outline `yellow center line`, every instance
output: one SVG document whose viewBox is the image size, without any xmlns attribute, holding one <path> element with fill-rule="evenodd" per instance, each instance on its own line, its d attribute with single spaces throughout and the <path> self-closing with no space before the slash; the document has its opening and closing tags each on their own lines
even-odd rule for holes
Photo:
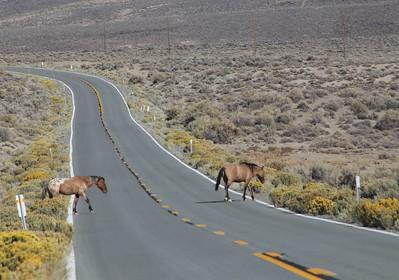
<svg viewBox="0 0 399 280">
<path fill-rule="evenodd" d="M 162 205 L 161 207 L 166 209 L 171 207 L 168 205 Z"/>
<path fill-rule="evenodd" d="M 241 246 L 248 245 L 248 242 L 244 240 L 235 240 L 234 243 Z"/>
<path fill-rule="evenodd" d="M 213 231 L 214 234 L 222 236 L 225 235 L 225 232 L 221 230 L 217 230 L 219 231 Z"/>
<path fill-rule="evenodd" d="M 205 224 L 196 224 L 196 227 L 201 228 L 205 228 L 208 226 Z"/>
<path fill-rule="evenodd" d="M 187 218 L 182 218 L 182 221 L 185 222 L 191 222 L 191 219 Z"/>
<path fill-rule="evenodd" d="M 273 257 L 277 257 L 278 258 L 282 256 L 282 254 L 277 252 L 266 252 L 267 255 Z"/>
<path fill-rule="evenodd" d="M 260 252 L 254 253 L 254 257 L 255 256 L 273 264 L 293 273 L 306 279 L 313 280 L 323 280 L 323 279 L 295 267 L 277 259 Z"/>
<path fill-rule="evenodd" d="M 322 268 L 311 268 L 307 269 L 307 271 L 317 275 L 329 276 L 331 277 L 336 276 L 336 273 L 332 272 Z"/>
</svg>

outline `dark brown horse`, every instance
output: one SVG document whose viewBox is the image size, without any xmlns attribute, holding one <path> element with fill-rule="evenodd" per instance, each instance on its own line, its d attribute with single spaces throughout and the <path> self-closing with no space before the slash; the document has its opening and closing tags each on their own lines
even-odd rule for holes
<svg viewBox="0 0 399 280">
<path fill-rule="evenodd" d="M 43 186 L 42 195 L 42 199 L 44 199 L 48 193 L 50 199 L 60 194 L 67 195 L 75 195 L 73 209 L 73 214 L 77 214 L 76 207 L 80 196 L 83 196 L 89 207 L 90 212 L 93 212 L 93 209 L 88 198 L 86 193 L 87 189 L 95 185 L 104 193 L 107 193 L 107 188 L 104 177 L 99 176 L 77 176 L 69 178 L 54 178 L 48 182 L 44 182 Z"/>
<path fill-rule="evenodd" d="M 243 195 L 243 200 L 247 199 L 246 198 L 246 190 L 251 179 L 256 176 L 263 184 L 265 180 L 264 179 L 264 171 L 263 167 L 253 163 L 244 162 L 236 165 L 227 165 L 220 169 L 217 179 L 215 187 L 215 191 L 217 191 L 222 177 L 225 183 L 225 201 L 231 201 L 228 190 L 231 184 L 235 182 L 245 182 L 244 190 Z M 254 200 L 253 187 L 250 188 L 252 200 Z"/>
</svg>

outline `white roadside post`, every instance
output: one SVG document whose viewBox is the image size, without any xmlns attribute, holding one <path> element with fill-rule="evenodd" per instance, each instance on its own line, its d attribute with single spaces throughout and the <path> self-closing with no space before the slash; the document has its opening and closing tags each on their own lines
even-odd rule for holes
<svg viewBox="0 0 399 280">
<path fill-rule="evenodd" d="M 52 150 L 53 149 L 49 148 L 49 153 L 51 162 L 53 162 L 53 155 Z"/>
<path fill-rule="evenodd" d="M 358 203 L 360 199 L 361 186 L 360 185 L 360 176 L 356 176 L 356 199 Z"/>
<path fill-rule="evenodd" d="M 193 139 L 190 139 L 190 152 L 192 155 L 193 151 Z"/>
<path fill-rule="evenodd" d="M 25 221 L 26 213 L 26 209 L 24 200 L 24 196 L 22 194 L 18 194 L 17 193 L 16 198 L 18 213 L 19 217 L 21 218 L 23 229 L 26 230 L 27 228 L 26 219 Z"/>
<path fill-rule="evenodd" d="M 70 68 L 72 71 L 73 69 L 73 65 L 71 63 Z"/>
<path fill-rule="evenodd" d="M 150 106 L 147 106 L 147 107 L 146 111 L 149 112 L 150 110 Z"/>
<path fill-rule="evenodd" d="M 41 67 L 44 67 L 44 62 L 41 62 Z"/>
</svg>

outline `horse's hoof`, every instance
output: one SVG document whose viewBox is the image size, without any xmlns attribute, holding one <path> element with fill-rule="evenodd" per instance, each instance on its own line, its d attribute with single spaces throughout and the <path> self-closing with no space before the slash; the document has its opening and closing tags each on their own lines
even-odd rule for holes
<svg viewBox="0 0 399 280">
<path fill-rule="evenodd" d="M 95 213 L 94 210 L 90 210 L 90 213 Z"/>
<path fill-rule="evenodd" d="M 78 215 L 78 212 L 73 212 L 73 215 Z"/>
<path fill-rule="evenodd" d="M 230 198 L 225 197 L 224 200 L 224 201 L 228 202 L 232 202 L 232 199 Z"/>
</svg>

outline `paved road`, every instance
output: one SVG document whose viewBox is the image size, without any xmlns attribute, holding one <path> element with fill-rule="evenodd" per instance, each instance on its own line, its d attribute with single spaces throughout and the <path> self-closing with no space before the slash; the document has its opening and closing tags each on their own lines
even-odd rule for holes
<svg viewBox="0 0 399 280">
<path fill-rule="evenodd" d="M 235 195 L 233 203 L 223 203 L 223 190 L 216 193 L 211 182 L 179 163 L 152 141 L 131 119 L 122 98 L 113 86 L 100 79 L 77 74 L 43 70 L 15 69 L 24 72 L 29 72 L 58 79 L 69 85 L 74 92 L 76 111 L 73 126 L 73 164 L 76 175 L 103 175 L 107 180 L 109 193 L 105 195 L 98 190 L 91 190 L 89 195 L 96 213 L 90 215 L 85 204 L 81 203 L 79 207 L 80 215 L 74 218 L 75 233 L 74 238 L 77 279 L 303 279 L 325 279 L 332 278 L 319 273 L 335 272 L 335 279 L 399 279 L 399 238 L 349 227 L 312 220 L 275 210 L 250 201 L 243 202 Z M 161 202 L 157 203 L 143 189 L 116 153 L 112 143 L 108 137 L 100 120 L 96 97 L 92 87 L 97 90 L 103 106 L 104 123 L 128 165 L 138 173 L 144 183 Z M 305 271 L 312 268 L 322 268 L 312 273 Z M 178 211 L 172 216 L 171 210 Z"/>
</svg>

